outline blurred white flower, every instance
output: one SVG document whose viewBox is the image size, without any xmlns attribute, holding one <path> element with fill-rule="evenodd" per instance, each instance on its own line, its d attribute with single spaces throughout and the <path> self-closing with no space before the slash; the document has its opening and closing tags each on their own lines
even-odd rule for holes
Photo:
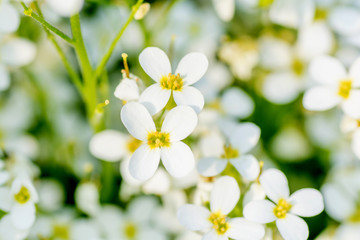
<svg viewBox="0 0 360 240">
<path fill-rule="evenodd" d="M 80 183 L 77 187 L 75 193 L 75 197 L 76 206 L 82 211 L 87 214 L 91 216 L 94 216 L 99 212 L 100 208 L 100 199 L 98 187 L 93 183 L 91 182 L 83 182 L 85 183 Z"/>
<path fill-rule="evenodd" d="M 228 115 L 232 117 L 239 118 L 245 118 L 249 116 L 253 113 L 255 107 L 252 99 L 246 92 L 241 89 L 236 87 L 231 87 L 233 88 L 228 88 L 224 93 L 221 98 L 221 106 L 224 112 Z"/>
<path fill-rule="evenodd" d="M 126 78 L 122 79 L 116 88 L 114 93 L 115 97 L 116 97 L 121 100 L 126 102 L 131 101 L 135 101 L 139 99 L 139 89 L 136 80 L 131 78 Z"/>
<path fill-rule="evenodd" d="M 186 105 L 191 107 L 198 113 L 201 111 L 204 105 L 204 98 L 200 91 L 189 85 L 191 85 L 198 81 L 206 72 L 208 65 L 208 61 L 205 55 L 201 53 L 190 53 L 182 58 L 174 74 L 172 74 L 171 65 L 167 55 L 161 49 L 154 47 L 148 47 L 142 51 L 139 57 L 140 64 L 144 70 L 156 83 L 144 90 L 140 97 L 139 101 L 147 108 L 151 115 L 154 115 L 164 108 L 172 95 L 176 104 L 179 105 Z"/>
<path fill-rule="evenodd" d="M 177 106 L 168 112 L 162 124 L 161 131 L 157 131 L 155 124 L 149 112 L 141 103 L 131 102 L 125 105 L 121 111 L 121 120 L 131 135 L 144 142 L 134 153 L 131 158 L 129 169 L 132 176 L 139 180 L 146 180 L 153 176 L 159 164 L 160 157 L 166 169 L 173 177 L 180 177 L 184 176 L 191 171 L 194 165 L 194 157 L 190 148 L 180 140 L 187 137 L 194 129 L 197 123 L 197 116 L 194 110 L 187 106 Z"/>
<path fill-rule="evenodd" d="M 219 239 L 227 240 L 230 238 L 238 240 L 255 239 L 260 239 L 265 235 L 264 227 L 260 224 L 249 221 L 244 218 L 228 218 L 227 215 L 233 210 L 240 198 L 240 191 L 237 183 L 233 177 L 225 176 L 220 178 L 215 182 L 214 187 L 211 193 L 210 208 L 210 212 L 206 207 L 188 204 L 181 207 L 178 211 L 178 218 L 181 224 L 185 226 L 188 230 L 197 231 L 204 231 L 205 233 L 202 240 Z"/>
<path fill-rule="evenodd" d="M 66 17 L 70 17 L 76 14 L 82 9 L 84 2 L 84 0 L 60 0 L 62 1 L 54 0 L 47 0 L 46 2 L 53 11 L 61 16 Z"/>
<path fill-rule="evenodd" d="M 248 219 L 260 223 L 268 223 L 276 221 L 276 225 L 280 233 L 285 240 L 307 240 L 309 233 L 308 226 L 304 220 L 297 216 L 308 217 L 317 215 L 323 211 L 324 207 L 323 198 L 320 192 L 314 189 L 302 189 L 297 191 L 290 196 L 288 184 L 286 177 L 282 172 L 276 169 L 269 169 L 264 171 L 260 177 L 260 182 L 267 196 L 272 201 L 266 200 L 259 200 L 253 201 L 247 204 L 244 209 L 244 216 Z"/>
<path fill-rule="evenodd" d="M 20 24 L 20 15 L 14 6 L 11 5 L 8 0 L 4 0 L 0 2 L 0 35 L 4 33 L 10 33 L 15 32 L 18 28 Z"/>
<path fill-rule="evenodd" d="M 233 17 L 235 13 L 235 0 L 213 0 L 213 4 L 216 12 L 221 20 L 225 21 L 226 22 L 230 21 Z"/>
</svg>

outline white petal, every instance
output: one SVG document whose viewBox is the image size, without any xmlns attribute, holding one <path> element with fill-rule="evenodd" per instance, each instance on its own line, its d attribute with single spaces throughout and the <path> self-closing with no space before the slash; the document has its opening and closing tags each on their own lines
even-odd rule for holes
<svg viewBox="0 0 360 240">
<path fill-rule="evenodd" d="M 357 58 L 352 64 L 349 71 L 349 76 L 352 80 L 352 87 L 360 87 L 360 58 Z"/>
<path fill-rule="evenodd" d="M 259 162 L 257 160 L 253 155 L 244 155 L 239 158 L 230 160 L 231 163 L 237 170 L 241 175 L 243 177 L 247 180 L 252 181 L 256 179 L 259 176 L 260 170 Z"/>
<path fill-rule="evenodd" d="M 312 61 L 311 62 L 309 66 L 309 72 L 311 77 L 316 81 L 320 83 L 328 85 L 337 86 L 338 82 L 341 80 L 346 78 L 347 74 L 345 69 L 342 63 L 337 59 L 333 57 L 324 55 L 316 58 Z"/>
<path fill-rule="evenodd" d="M 144 70 L 154 81 L 159 82 L 162 76 L 167 76 L 170 72 L 171 74 L 171 65 L 169 60 L 165 52 L 160 49 L 156 47 L 148 47 L 142 51 L 139 57 L 139 60 L 140 64 Z"/>
<path fill-rule="evenodd" d="M 18 28 L 20 24 L 20 16 L 17 10 L 12 5 L 7 3 L 3 1 L 3 2 L 0 3 L 0 33 L 8 33 L 15 32 Z"/>
<path fill-rule="evenodd" d="M 221 20 L 226 21 L 226 22 L 231 20 L 233 18 L 235 11 L 235 0 L 213 0 L 213 4 L 216 12 Z"/>
<path fill-rule="evenodd" d="M 245 194 L 243 201 L 243 206 L 246 206 L 249 202 L 257 200 L 264 200 L 266 196 L 266 195 L 262 187 L 259 183 L 255 182 L 251 184 L 250 188 Z"/>
<path fill-rule="evenodd" d="M 8 89 L 10 85 L 10 75 L 6 68 L 2 65 L 0 65 L 0 91 L 2 91 Z"/>
<path fill-rule="evenodd" d="M 129 157 L 120 162 L 120 170 L 121 176 L 123 180 L 123 181 L 132 186 L 138 186 L 142 184 L 142 181 L 140 181 L 136 179 L 130 174 L 129 169 L 130 161 L 131 157 Z"/>
<path fill-rule="evenodd" d="M 351 146 L 353 151 L 358 158 L 360 158 L 360 129 L 359 129 L 355 131 L 352 138 Z"/>
<path fill-rule="evenodd" d="M 243 118 L 245 118 L 249 116 L 253 113 L 254 109 L 254 103 L 251 97 L 245 92 L 239 88 L 235 87 L 233 87 L 227 90 L 226 90 L 221 99 L 221 105 L 224 111 L 228 114 L 234 117 Z"/>
<path fill-rule="evenodd" d="M 25 204 L 15 204 L 11 210 L 10 215 L 11 219 L 13 223 L 16 228 L 21 229 L 27 229 L 31 227 L 35 220 L 35 210 L 36 212 L 35 205 L 31 202 L 29 202 Z"/>
<path fill-rule="evenodd" d="M 120 99 L 120 100 L 129 101 L 137 100 L 139 97 L 139 89 L 137 85 L 136 80 L 131 79 L 127 78 L 123 78 L 116 88 L 114 92 L 114 96 Z"/>
<path fill-rule="evenodd" d="M 244 218 L 234 218 L 229 220 L 228 223 L 230 224 L 230 228 L 228 230 L 225 234 L 229 237 L 238 240 L 255 240 L 262 239 L 265 234 L 265 231 L 264 226 L 258 223 L 252 222 Z"/>
<path fill-rule="evenodd" d="M 265 223 L 269 223 L 274 221 L 276 220 L 276 216 L 274 215 L 274 211 L 275 205 L 271 202 L 267 200 L 256 200 L 247 204 L 244 208 L 243 213 L 245 218 L 252 221 L 265 224 Z"/>
<path fill-rule="evenodd" d="M 158 199 L 155 198 L 157 197 L 151 196 L 141 196 L 132 200 L 128 207 L 127 211 L 128 217 L 132 220 L 137 223 L 146 223 L 150 221 L 152 219 L 157 207 L 158 207 Z"/>
<path fill-rule="evenodd" d="M 186 55 L 181 59 L 179 63 L 175 73 L 180 75 L 183 79 L 185 85 L 190 85 L 196 82 L 201 79 L 207 70 L 208 66 L 208 61 L 205 55 L 201 53 L 195 52 Z"/>
<path fill-rule="evenodd" d="M 212 229 L 212 230 L 203 236 L 202 240 L 228 240 L 228 237 L 225 235 L 218 235 L 216 231 Z"/>
<path fill-rule="evenodd" d="M 197 124 L 198 119 L 196 114 L 194 110 L 190 107 L 186 106 L 177 106 L 168 112 L 166 116 L 162 125 L 161 131 L 170 133 L 170 141 L 172 142 L 181 140 L 185 138 L 190 135 L 195 128 Z"/>
<path fill-rule="evenodd" d="M 330 109 L 337 105 L 341 100 L 341 99 L 337 94 L 335 89 L 328 88 L 324 87 L 313 87 L 305 92 L 303 100 L 304 109 L 305 107 L 307 110 L 316 111 L 322 111 Z"/>
<path fill-rule="evenodd" d="M 50 6 L 53 11 L 60 15 L 64 17 L 70 17 L 80 11 L 84 3 L 84 0 L 64 0 L 60 1 L 56 0 L 48 0 L 46 3 Z"/>
<path fill-rule="evenodd" d="M 147 144 L 143 144 L 135 151 L 130 160 L 129 169 L 131 175 L 136 179 L 140 181 L 144 181 L 147 180 L 154 175 L 155 172 L 158 167 L 160 159 L 160 149 L 158 148 L 154 149 L 150 149 L 148 145 Z"/>
<path fill-rule="evenodd" d="M 150 132 L 156 131 L 156 128 L 152 118 L 148 111 L 142 104 L 135 102 L 130 102 L 123 106 L 122 110 L 121 111 L 121 119 L 124 125 L 127 129 L 131 135 L 140 140 L 146 141 L 147 137 L 149 131 Z"/>
<path fill-rule="evenodd" d="M 204 230 L 211 228 L 211 222 L 208 220 L 210 216 L 210 211 L 204 207 L 188 204 L 185 205 L 181 207 L 180 207 L 177 213 L 177 217 L 180 223 L 188 229 L 193 231 Z"/>
<path fill-rule="evenodd" d="M 309 188 L 307 189 L 302 189 L 297 191 L 290 196 L 289 201 L 292 206 L 290 212 L 303 217 L 311 217 L 317 215 L 323 211 L 324 209 L 324 201 L 322 196 L 320 192 L 319 191 L 314 189 Z"/>
<path fill-rule="evenodd" d="M 296 216 L 291 214 L 287 214 L 285 219 L 277 219 L 276 222 L 277 227 L 280 233 L 284 239 L 289 240 L 305 240 L 308 238 L 309 232 L 308 227 L 305 221 L 299 217 Z"/>
<path fill-rule="evenodd" d="M 334 8 L 329 17 L 329 22 L 332 28 L 338 33 L 345 35 L 349 35 L 357 33 L 360 31 L 360 13 L 354 8 L 350 6 L 339 6 Z"/>
<path fill-rule="evenodd" d="M 0 209 L 6 212 L 10 211 L 11 206 L 13 202 L 12 197 L 12 195 L 9 188 L 5 187 L 0 187 Z"/>
<path fill-rule="evenodd" d="M 194 167 L 195 162 L 193 153 L 192 152 L 189 146 L 184 143 L 179 141 L 180 142 L 175 142 L 171 143 L 171 146 L 167 148 L 166 147 L 161 149 L 161 158 L 164 165 L 166 169 L 172 176 L 177 178 L 182 177 L 183 177 L 189 173 Z"/>
<path fill-rule="evenodd" d="M 139 102 L 143 104 L 148 110 L 151 115 L 153 115 L 161 111 L 165 106 L 169 100 L 171 94 L 171 90 L 164 89 L 157 83 L 155 83 L 144 90 L 140 97 Z"/>
<path fill-rule="evenodd" d="M 90 141 L 89 145 L 89 149 L 91 153 L 97 158 L 111 162 L 118 161 L 126 155 L 127 151 L 125 147 L 128 137 L 120 132 L 115 130 L 105 130 L 94 135 Z"/>
<path fill-rule="evenodd" d="M 238 148 L 240 152 L 240 154 L 244 154 L 250 151 L 257 143 L 260 137 L 260 128 L 256 125 L 252 123 L 243 123 L 238 125 L 234 130 L 230 138 L 230 142 L 232 146 Z"/>
<path fill-rule="evenodd" d="M 36 45 L 31 42 L 25 39 L 18 38 L 16 39 L 12 39 L 8 42 L 3 45 L 1 49 L 2 62 L 5 64 L 12 66 L 23 66 L 28 64 L 32 62 L 34 59 L 36 55 Z"/>
<path fill-rule="evenodd" d="M 143 184 L 143 191 L 146 195 L 147 194 L 163 195 L 169 192 L 171 186 L 171 182 L 169 174 L 162 168 L 160 168 L 155 172 L 154 176 L 147 181 Z"/>
<path fill-rule="evenodd" d="M 278 203 L 279 199 L 283 198 L 283 199 L 287 200 L 289 196 L 289 191 L 288 182 L 286 177 L 282 171 L 275 169 L 268 169 L 261 174 L 260 178 L 260 182 L 266 194 L 270 199 L 276 203 Z"/>
<path fill-rule="evenodd" d="M 236 205 L 239 200 L 240 196 L 240 190 L 238 185 L 235 179 L 231 177 L 227 176 L 223 176 L 216 180 L 214 184 L 213 189 L 211 193 L 211 197 L 210 204 L 211 212 L 216 212 L 220 210 L 222 214 L 226 215 L 231 212 Z"/>
<path fill-rule="evenodd" d="M 356 119 L 360 118 L 360 90 L 351 90 L 349 97 L 349 98 L 344 101 L 342 105 L 342 108 L 345 113 L 346 114 L 351 117 Z"/>
<path fill-rule="evenodd" d="M 182 90 L 180 91 L 173 91 L 173 96 L 175 101 L 177 105 L 186 105 L 192 107 L 198 115 L 200 113 L 204 106 L 204 98 L 201 92 L 197 89 L 191 86 L 184 86 Z"/>
<path fill-rule="evenodd" d="M 227 165 L 228 161 L 226 159 L 222 159 L 214 157 L 208 157 L 206 158 L 200 159 L 200 161 L 198 163 L 197 168 L 199 172 L 202 176 L 210 177 L 211 176 L 215 176 L 219 174 L 224 170 Z"/>
</svg>

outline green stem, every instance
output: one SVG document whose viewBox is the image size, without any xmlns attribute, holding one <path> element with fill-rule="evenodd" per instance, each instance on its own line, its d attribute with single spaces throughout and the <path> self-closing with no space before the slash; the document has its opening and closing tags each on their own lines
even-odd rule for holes
<svg viewBox="0 0 360 240">
<path fill-rule="evenodd" d="M 71 27 L 73 36 L 73 43 L 75 50 L 80 66 L 81 71 L 84 81 L 84 97 L 87 110 L 88 118 L 90 122 L 95 110 L 97 102 L 96 83 L 96 79 L 93 75 L 93 71 L 84 43 L 81 31 L 79 13 L 70 18 Z"/>
<path fill-rule="evenodd" d="M 135 14 L 139 8 L 143 1 L 144 0 L 138 0 L 136 4 L 132 7 L 132 9 L 131 13 L 126 22 L 117 35 L 110 46 L 108 50 L 100 62 L 95 72 L 95 78 L 97 79 L 101 74 L 111 56 L 118 42 L 128 26 L 131 22 L 133 19 Z"/>
<path fill-rule="evenodd" d="M 70 44 L 73 44 L 73 39 L 64 33 L 60 30 L 49 23 L 42 17 L 33 12 L 32 9 L 27 7 L 24 2 L 21 2 L 22 7 L 23 5 L 24 10 L 24 14 L 31 17 L 40 23 L 45 28 L 51 31 L 63 39 Z"/>
</svg>

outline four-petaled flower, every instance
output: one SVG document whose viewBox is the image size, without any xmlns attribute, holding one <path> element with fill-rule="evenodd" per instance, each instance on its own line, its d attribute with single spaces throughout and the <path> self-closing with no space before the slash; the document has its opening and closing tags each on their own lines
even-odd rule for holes
<svg viewBox="0 0 360 240">
<path fill-rule="evenodd" d="M 306 222 L 298 216 L 307 217 L 315 216 L 324 210 L 323 198 L 320 192 L 314 189 L 302 189 L 297 191 L 290 196 L 288 184 L 286 177 L 280 170 L 274 169 L 270 169 L 263 172 L 260 178 L 260 182 L 267 196 L 272 201 L 266 200 L 259 200 L 253 201 L 247 204 L 244 209 L 244 216 L 248 219 L 260 223 L 268 223 L 276 221 L 276 225 L 280 233 L 285 240 L 304 240 L 308 238 L 309 232 Z"/>
<path fill-rule="evenodd" d="M 195 112 L 191 107 L 185 106 L 177 106 L 168 112 L 164 120 L 160 131 L 157 130 L 154 121 L 146 108 L 142 104 L 135 102 L 129 102 L 121 109 L 121 120 L 131 135 L 143 142 L 136 150 L 132 156 L 130 161 L 129 170 L 132 176 L 140 181 L 144 181 L 153 176 L 159 164 L 160 158 L 168 172 L 175 177 L 182 177 L 189 173 L 194 168 L 194 157 L 190 147 L 181 141 L 185 138 L 193 131 L 197 124 L 197 116 Z"/>
<path fill-rule="evenodd" d="M 253 222 L 241 217 L 233 218 L 232 219 L 227 216 L 234 208 L 239 200 L 240 196 L 240 190 L 236 181 L 233 177 L 225 176 L 217 179 L 211 193 L 210 208 L 210 212 L 206 207 L 189 204 L 182 206 L 178 211 L 178 218 L 181 224 L 185 226 L 188 229 L 194 231 L 206 231 L 203 240 L 227 240 L 230 238 L 238 240 L 254 240 L 261 239 L 265 233 L 264 227 L 260 224 Z"/>
<path fill-rule="evenodd" d="M 191 85 L 198 81 L 206 72 L 208 65 L 208 60 L 204 54 L 194 52 L 188 54 L 182 58 L 174 74 L 172 73 L 170 61 L 165 53 L 161 49 L 154 47 L 148 47 L 142 51 L 139 57 L 140 64 L 144 70 L 156 83 L 147 88 L 141 95 L 139 101 L 147 108 L 151 115 L 154 115 L 164 108 L 172 95 L 176 104 L 179 105 L 186 105 L 191 107 L 198 113 L 201 111 L 204 105 L 204 98 L 200 91 L 190 85 Z"/>
</svg>

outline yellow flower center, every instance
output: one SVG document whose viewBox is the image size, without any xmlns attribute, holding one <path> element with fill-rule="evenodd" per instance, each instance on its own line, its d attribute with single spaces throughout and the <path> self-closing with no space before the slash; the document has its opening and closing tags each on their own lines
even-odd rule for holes
<svg viewBox="0 0 360 240">
<path fill-rule="evenodd" d="M 230 145 L 224 145 L 224 152 L 221 156 L 221 158 L 226 159 L 231 159 L 239 157 L 239 153 L 237 149 L 232 148 L 232 146 Z"/>
<path fill-rule="evenodd" d="M 304 64 L 299 59 L 295 58 L 292 63 L 292 68 L 295 73 L 295 74 L 299 76 L 303 74 L 304 70 Z"/>
<path fill-rule="evenodd" d="M 177 91 L 181 91 L 183 87 L 183 80 L 180 76 L 180 74 L 175 75 L 170 73 L 166 76 L 167 75 L 163 76 L 162 77 L 160 81 L 160 84 L 164 90 L 165 89 Z"/>
<path fill-rule="evenodd" d="M 277 205 L 274 209 L 274 213 L 276 217 L 281 219 L 286 217 L 287 212 L 292 208 L 291 204 L 289 203 L 284 199 L 280 199 Z"/>
<path fill-rule="evenodd" d="M 148 133 L 147 140 L 147 142 L 151 149 L 153 149 L 161 147 L 170 147 L 170 134 L 165 132 L 161 132 L 156 131 Z"/>
<path fill-rule="evenodd" d="M 350 216 L 349 221 L 353 223 L 360 223 L 360 206 L 358 206 L 357 209 L 356 209 L 354 214 Z"/>
<path fill-rule="evenodd" d="M 53 225 L 53 235 L 54 239 L 70 239 L 70 234 L 68 225 L 60 224 L 57 224 Z"/>
<path fill-rule="evenodd" d="M 26 187 L 22 186 L 20 190 L 17 194 L 14 195 L 15 200 L 19 203 L 21 204 L 25 204 L 30 199 L 30 195 L 29 191 Z"/>
<path fill-rule="evenodd" d="M 352 88 L 352 80 L 341 80 L 339 84 L 338 91 L 338 95 L 345 99 L 347 99 L 349 97 L 351 88 Z"/>
<path fill-rule="evenodd" d="M 210 215 L 209 220 L 213 225 L 213 229 L 215 229 L 218 234 L 221 235 L 225 233 L 230 227 L 229 223 L 226 222 L 226 215 L 222 214 L 219 210 L 218 212 L 212 213 Z"/>
<path fill-rule="evenodd" d="M 129 239 L 135 239 L 136 236 L 138 231 L 136 225 L 130 222 L 125 225 L 124 230 L 125 236 Z"/>
<path fill-rule="evenodd" d="M 131 153 L 135 152 L 136 149 L 140 146 L 142 142 L 139 140 L 133 137 L 131 137 L 131 138 L 126 144 L 126 146 L 129 152 Z"/>
</svg>

